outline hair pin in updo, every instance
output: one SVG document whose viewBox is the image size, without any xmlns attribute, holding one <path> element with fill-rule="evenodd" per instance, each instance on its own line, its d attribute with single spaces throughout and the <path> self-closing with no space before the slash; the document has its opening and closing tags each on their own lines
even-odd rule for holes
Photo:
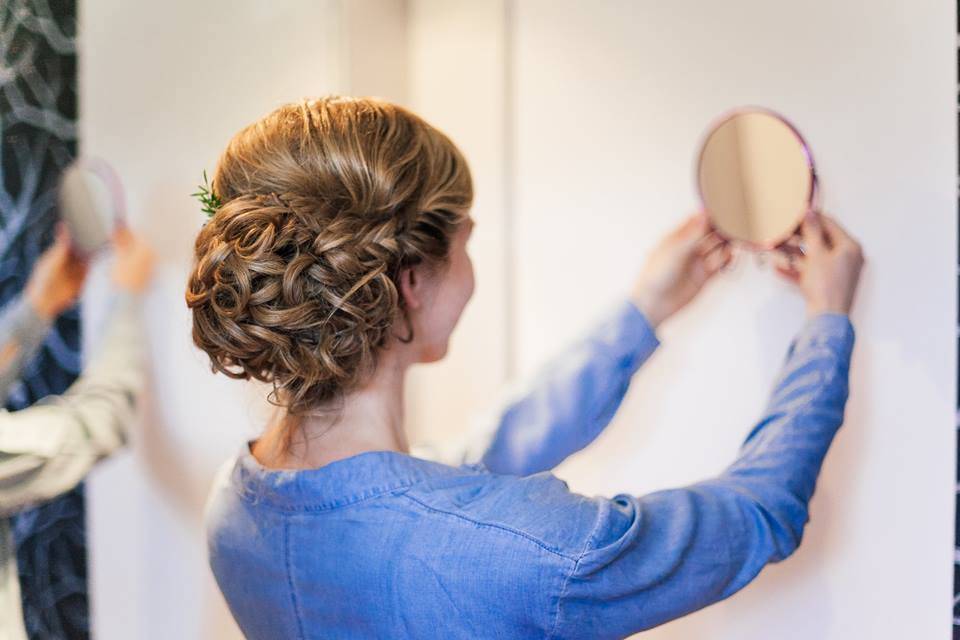
<svg viewBox="0 0 960 640">
<path fill-rule="evenodd" d="M 221 199 L 213 192 L 211 187 L 208 182 L 206 171 L 204 169 L 203 174 L 203 184 L 198 186 L 198 191 L 190 195 L 199 199 L 202 205 L 202 210 L 210 219 L 222 205 Z"/>
</svg>

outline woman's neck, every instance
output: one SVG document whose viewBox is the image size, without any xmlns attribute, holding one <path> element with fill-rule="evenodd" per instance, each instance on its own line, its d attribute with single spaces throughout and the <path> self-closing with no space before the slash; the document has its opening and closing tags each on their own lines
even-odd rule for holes
<svg viewBox="0 0 960 640">
<path fill-rule="evenodd" d="M 252 453 L 259 462 L 268 468 L 287 469 L 311 469 L 367 451 L 388 450 L 409 453 L 409 446 L 403 422 L 405 366 L 392 357 L 383 357 L 373 378 L 362 388 L 347 396 L 340 411 L 319 409 L 294 420 L 281 411 L 262 437 L 253 444 Z M 286 438 L 286 430 L 292 428 L 292 433 Z M 289 444 L 285 451 L 283 445 L 286 440 Z"/>
</svg>

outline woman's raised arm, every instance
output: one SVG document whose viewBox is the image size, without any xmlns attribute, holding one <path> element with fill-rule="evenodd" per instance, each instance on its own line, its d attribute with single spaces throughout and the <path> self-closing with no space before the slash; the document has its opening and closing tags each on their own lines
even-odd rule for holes
<svg viewBox="0 0 960 640">
<path fill-rule="evenodd" d="M 566 581 L 552 638 L 623 637 L 681 616 L 728 597 L 749 583 L 767 563 L 785 559 L 798 547 L 808 516 L 808 507 L 825 454 L 843 420 L 848 391 L 849 364 L 854 338 L 853 328 L 845 315 L 823 314 L 809 320 L 793 343 L 765 413 L 746 439 L 735 462 L 720 476 L 682 488 L 660 491 L 640 497 L 620 493 L 612 498 L 594 497 L 596 521 L 580 556 Z"/>
</svg>

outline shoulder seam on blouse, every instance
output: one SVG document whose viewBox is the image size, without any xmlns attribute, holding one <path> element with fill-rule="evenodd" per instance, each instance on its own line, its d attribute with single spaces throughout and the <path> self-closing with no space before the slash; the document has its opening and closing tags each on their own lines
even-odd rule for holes
<svg viewBox="0 0 960 640">
<path fill-rule="evenodd" d="M 601 513 L 598 513 L 596 521 L 588 535 L 581 550 L 577 556 L 574 564 L 567 573 L 564 579 L 558 599 L 554 622 L 547 640 L 554 638 L 558 628 L 560 613 L 562 605 L 562 600 L 565 595 L 567 587 L 572 576 L 576 572 L 585 553 L 598 530 L 603 519 Z"/>
<path fill-rule="evenodd" d="M 511 533 L 519 537 L 529 540 L 544 550 L 565 560 L 574 561 L 574 558 L 556 549 L 551 548 L 547 544 L 535 537 L 521 530 L 495 523 L 482 521 L 471 518 L 463 514 L 434 507 L 429 505 L 407 493 L 401 495 L 420 505 L 424 508 L 433 512 L 451 516 L 479 526 L 489 527 Z"/>
<path fill-rule="evenodd" d="M 286 506 L 273 503 L 268 500 L 264 500 L 262 495 L 255 492 L 251 492 L 242 487 L 231 486 L 243 501 L 282 514 L 308 514 L 334 510 L 354 505 L 389 494 L 397 492 L 405 492 L 418 481 L 411 481 L 401 484 L 372 489 L 368 492 L 351 496 L 346 499 L 329 503 L 314 503 Z"/>
</svg>

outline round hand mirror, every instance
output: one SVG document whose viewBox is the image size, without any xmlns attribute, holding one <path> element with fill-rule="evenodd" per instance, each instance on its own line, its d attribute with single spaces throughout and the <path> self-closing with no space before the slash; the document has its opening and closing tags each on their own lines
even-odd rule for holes
<svg viewBox="0 0 960 640">
<path fill-rule="evenodd" d="M 60 216 L 67 226 L 75 250 L 84 255 L 92 254 L 108 244 L 115 227 L 123 222 L 125 214 L 124 194 L 118 177 L 111 167 L 103 160 L 92 158 L 81 158 L 74 161 L 64 170 L 59 183 L 58 198 Z"/>
<path fill-rule="evenodd" d="M 814 207 L 817 183 L 813 160 L 808 146 L 796 128 L 780 115 L 767 109 L 752 107 L 737 109 L 721 118 L 709 131 L 701 147 L 697 168 L 697 181 L 702 204 L 715 230 L 722 236 L 758 250 L 773 249 L 791 237 L 800 225 L 806 212 Z"/>
</svg>

